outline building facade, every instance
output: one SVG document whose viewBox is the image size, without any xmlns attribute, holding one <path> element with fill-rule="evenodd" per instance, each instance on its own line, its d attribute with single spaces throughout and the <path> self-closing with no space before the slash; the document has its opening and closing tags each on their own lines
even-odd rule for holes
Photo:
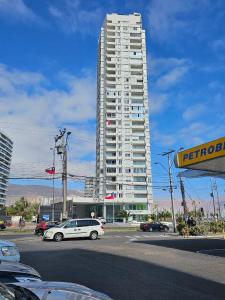
<svg viewBox="0 0 225 300">
<path fill-rule="evenodd" d="M 88 178 L 85 179 L 84 194 L 85 197 L 91 197 L 95 198 L 96 181 L 96 179 L 92 177 Z"/>
<path fill-rule="evenodd" d="M 119 211 L 124 210 L 129 211 L 133 219 L 140 220 L 151 211 L 152 199 L 151 174 L 149 120 L 146 51 L 145 31 L 142 28 L 141 14 L 135 13 L 130 15 L 107 14 L 99 38 L 97 84 L 97 118 L 96 151 L 96 194 L 99 200 L 103 205 L 103 214 L 109 221 L 116 220 Z"/>
<path fill-rule="evenodd" d="M 0 132 L 0 206 L 1 206 L 5 205 L 8 186 L 8 179 L 10 171 L 10 167 L 12 155 L 13 143 L 6 135 Z"/>
</svg>

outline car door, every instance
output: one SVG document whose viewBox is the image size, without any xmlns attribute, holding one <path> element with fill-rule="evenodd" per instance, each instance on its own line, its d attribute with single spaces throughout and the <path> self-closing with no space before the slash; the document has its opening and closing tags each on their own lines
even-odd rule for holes
<svg viewBox="0 0 225 300">
<path fill-rule="evenodd" d="M 82 219 L 84 220 L 79 220 L 77 221 L 77 225 L 79 229 L 80 236 L 83 237 L 88 237 L 90 233 L 90 220 L 88 220 Z"/>
<path fill-rule="evenodd" d="M 157 223 L 155 223 L 152 225 L 153 231 L 155 231 L 159 230 L 159 224 Z"/>
<path fill-rule="evenodd" d="M 71 238 L 80 237 L 79 233 L 80 231 L 78 227 L 77 226 L 77 221 L 73 221 L 75 220 L 69 222 L 64 226 L 63 231 L 63 233 L 65 238 Z"/>
</svg>

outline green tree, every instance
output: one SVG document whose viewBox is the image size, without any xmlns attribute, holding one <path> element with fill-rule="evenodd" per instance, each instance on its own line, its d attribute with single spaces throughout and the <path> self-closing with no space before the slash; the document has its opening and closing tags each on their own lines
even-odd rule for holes
<svg viewBox="0 0 225 300">
<path fill-rule="evenodd" d="M 38 205 L 39 204 L 32 204 L 27 201 L 23 196 L 20 200 L 17 200 L 15 204 L 10 206 L 6 208 L 6 211 L 7 215 L 12 216 L 17 216 L 15 215 L 21 216 L 24 218 L 26 219 L 24 220 L 30 221 L 33 215 L 37 215 Z"/>
<path fill-rule="evenodd" d="M 126 219 L 127 222 L 130 215 L 130 212 L 127 212 L 126 210 L 122 210 L 118 212 L 117 216 L 122 218 Z"/>
<path fill-rule="evenodd" d="M 171 219 L 172 217 L 172 216 L 171 212 L 165 209 L 163 211 L 159 212 L 158 211 L 158 216 L 159 220 L 163 220 L 166 221 L 167 219 Z"/>
</svg>

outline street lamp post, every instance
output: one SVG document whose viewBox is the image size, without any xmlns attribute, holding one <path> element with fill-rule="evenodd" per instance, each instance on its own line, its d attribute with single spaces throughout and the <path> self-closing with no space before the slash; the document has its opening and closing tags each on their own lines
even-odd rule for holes
<svg viewBox="0 0 225 300">
<path fill-rule="evenodd" d="M 56 146 L 57 152 L 57 154 L 62 155 L 62 165 L 63 169 L 62 174 L 63 196 L 63 202 L 62 219 L 66 219 L 68 217 L 67 206 L 67 151 L 68 141 L 68 137 L 71 133 L 71 132 L 66 130 L 66 128 L 62 129 L 64 130 L 60 130 L 60 134 L 55 137 L 55 143 L 57 143 L 60 139 L 61 141 L 61 143 L 60 144 Z M 66 141 L 65 138 L 65 133 L 66 135 Z"/>
</svg>

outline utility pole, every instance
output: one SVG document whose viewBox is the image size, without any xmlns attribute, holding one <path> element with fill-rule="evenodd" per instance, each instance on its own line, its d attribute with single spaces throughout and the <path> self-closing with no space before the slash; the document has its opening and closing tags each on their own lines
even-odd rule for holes
<svg viewBox="0 0 225 300">
<path fill-rule="evenodd" d="M 67 202 L 67 148 L 65 144 L 63 143 L 64 144 L 63 149 L 63 156 L 62 160 L 63 168 L 62 176 L 63 192 L 63 211 L 62 218 L 65 219 L 68 217 L 67 206 L 66 208 Z"/>
<path fill-rule="evenodd" d="M 186 221 L 188 214 L 186 199 L 185 194 L 184 184 L 182 179 L 180 176 L 180 187 L 182 198 L 182 203 L 184 214 L 184 220 L 186 224 Z"/>
<path fill-rule="evenodd" d="M 56 145 L 55 143 L 54 148 L 51 148 L 53 152 L 53 171 L 54 169 L 52 181 L 53 184 L 52 189 L 53 187 L 52 192 L 53 199 L 52 204 L 52 222 L 56 221 L 55 220 L 55 151 Z"/>
<path fill-rule="evenodd" d="M 216 219 L 216 215 L 215 200 L 214 196 L 213 187 L 212 178 L 210 178 L 211 186 L 211 191 L 210 196 L 211 196 L 213 200 L 213 204 L 214 216 L 215 221 Z"/>
<path fill-rule="evenodd" d="M 170 158 L 171 153 L 175 152 L 175 150 L 170 150 L 172 151 L 165 152 L 160 155 L 165 156 L 167 156 L 168 162 L 168 169 L 169 181 L 170 189 L 169 187 L 171 201 L 172 211 L 173 224 L 173 228 L 174 234 L 176 231 L 176 222 L 175 211 L 174 204 L 173 191 L 172 174 L 171 170 L 172 164 Z"/>
<path fill-rule="evenodd" d="M 221 220 L 221 213 L 220 202 L 217 186 L 216 179 L 214 179 L 214 190 L 216 191 L 217 197 L 217 201 L 219 216 Z"/>
<path fill-rule="evenodd" d="M 62 215 L 62 219 L 66 219 L 68 217 L 67 206 L 67 151 L 68 141 L 68 137 L 71 133 L 71 132 L 66 130 L 66 128 L 63 128 L 65 129 L 58 131 L 61 133 L 55 137 L 55 143 L 58 143 L 56 142 L 61 141 L 61 143 L 57 145 L 56 144 L 57 154 L 61 155 L 62 159 L 62 181 L 63 193 L 62 191 L 63 197 L 63 204 Z M 65 140 L 65 136 L 66 134 L 66 138 Z"/>
</svg>

